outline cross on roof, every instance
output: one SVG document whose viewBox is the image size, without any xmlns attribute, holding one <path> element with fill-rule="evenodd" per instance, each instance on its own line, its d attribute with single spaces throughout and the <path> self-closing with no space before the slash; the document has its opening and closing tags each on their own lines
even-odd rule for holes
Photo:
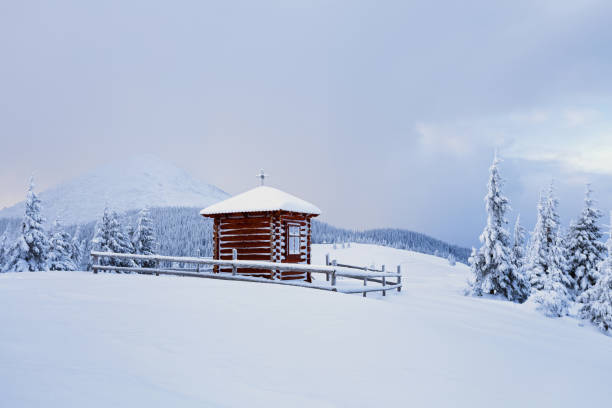
<svg viewBox="0 0 612 408">
<path fill-rule="evenodd" d="M 269 176 L 263 172 L 265 171 L 262 169 L 261 168 L 259 175 L 258 173 L 257 177 L 260 178 L 261 186 L 265 185 L 264 184 L 264 179 Z"/>
</svg>

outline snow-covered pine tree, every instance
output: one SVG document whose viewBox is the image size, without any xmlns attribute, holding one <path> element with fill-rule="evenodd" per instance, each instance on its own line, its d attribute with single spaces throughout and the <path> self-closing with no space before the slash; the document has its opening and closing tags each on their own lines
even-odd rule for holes
<svg viewBox="0 0 612 408">
<path fill-rule="evenodd" d="M 84 254 L 83 251 L 83 242 L 81 239 L 81 225 L 77 225 L 77 226 L 71 241 L 72 249 L 72 260 L 75 265 L 77 269 L 81 270 L 81 265 Z"/>
<path fill-rule="evenodd" d="M 450 266 L 456 266 L 456 261 L 455 256 L 451 253 L 449 253 L 447 257 L 448 262 Z"/>
<path fill-rule="evenodd" d="M 478 250 L 473 250 L 470 263 L 473 274 L 473 279 L 470 283 L 470 293 L 481 297 L 483 293 L 501 294 L 510 300 L 522 303 L 528 298 L 530 289 L 528 280 L 522 272 L 516 268 L 512 261 L 509 233 L 506 229 L 507 221 L 505 217 L 509 206 L 509 201 L 502 193 L 502 181 L 498 166 L 500 161 L 496 156 L 490 168 L 490 175 L 488 185 L 488 192 L 485 198 L 487 217 L 487 223 L 480 237 L 482 247 Z"/>
<path fill-rule="evenodd" d="M 128 223 L 125 229 L 125 233 L 126 237 L 129 241 L 131 243 L 133 252 L 131 253 L 137 253 L 135 247 L 136 249 L 135 240 L 135 229 L 132 225 Z"/>
<path fill-rule="evenodd" d="M 515 222 L 513 238 L 512 255 L 512 262 L 517 270 L 523 271 L 523 269 L 525 262 L 525 256 L 526 234 L 525 228 L 520 224 L 520 215 L 518 215 Z"/>
<path fill-rule="evenodd" d="M 607 245 L 607 258 L 600 263 L 598 271 L 599 273 L 599 278 L 595 284 L 580 295 L 578 301 L 583 304 L 579 311 L 580 317 L 589 320 L 601 330 L 606 333 L 612 334 L 612 211 L 610 215 L 611 220 L 610 235 Z"/>
<path fill-rule="evenodd" d="M 123 232 L 116 213 L 107 207 L 104 211 L 102 218 L 97 224 L 96 231 L 92 243 L 93 250 L 102 252 L 125 253 L 133 253 L 133 247 Z M 107 265 L 123 267 L 130 267 L 134 266 L 134 262 L 128 259 L 108 257 L 104 257 L 99 260 L 101 265 Z"/>
<path fill-rule="evenodd" d="M 34 182 L 32 177 L 25 202 L 25 214 L 21 224 L 20 232 L 15 243 L 10 247 L 4 267 L 5 271 L 38 271 L 47 270 L 47 264 L 48 240 L 43 228 L 44 220 L 41 214 L 41 202 L 34 190 Z"/>
<path fill-rule="evenodd" d="M 549 268 L 552 261 L 553 248 L 558 241 L 559 228 L 558 201 L 554 193 L 554 186 L 552 182 L 547 195 L 541 194 L 538 206 L 538 214 L 535 228 L 531 240 L 531 245 L 529 253 L 529 261 L 526 267 L 530 278 L 532 288 L 536 290 L 540 290 L 544 288 L 544 283 L 546 276 L 549 272 Z"/>
<path fill-rule="evenodd" d="M 6 247 L 7 241 L 7 236 L 5 231 L 0 237 L 0 273 L 4 271 L 3 267 L 5 262 Z"/>
<path fill-rule="evenodd" d="M 70 235 L 63 228 L 59 217 L 55 220 L 49 242 L 48 265 L 49 270 L 64 271 L 73 271 L 77 269 L 73 259 L 74 255 L 73 253 L 74 249 Z"/>
<path fill-rule="evenodd" d="M 567 265 L 563 242 L 559 231 L 557 237 L 551 247 L 547 264 L 547 272 L 541 276 L 542 288 L 534 291 L 533 297 L 535 302 L 539 304 L 538 309 L 550 317 L 560 317 L 569 314 L 570 301 L 572 298 L 568 290 L 570 283 L 567 273 Z"/>
<path fill-rule="evenodd" d="M 152 255 L 156 254 L 158 245 L 155 233 L 153 227 L 149 209 L 145 208 L 140 211 L 135 232 L 133 238 L 135 253 L 143 255 Z M 155 267 L 155 261 L 149 260 L 145 260 L 139 262 L 142 267 Z"/>
<path fill-rule="evenodd" d="M 602 234 L 599 224 L 602 215 L 600 211 L 594 207 L 594 202 L 591 196 L 592 191 L 589 184 L 586 189 L 584 204 L 584 208 L 581 215 L 576 222 L 571 225 L 568 232 L 566 243 L 568 262 L 568 272 L 572 280 L 573 289 L 577 296 L 594 285 L 597 280 L 597 269 L 600 262 L 602 262 L 606 249 L 604 244 L 600 241 Z"/>
</svg>

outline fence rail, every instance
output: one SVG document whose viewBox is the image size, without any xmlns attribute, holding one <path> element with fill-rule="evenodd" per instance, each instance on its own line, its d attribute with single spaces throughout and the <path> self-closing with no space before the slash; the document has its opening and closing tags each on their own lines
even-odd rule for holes
<svg viewBox="0 0 612 408">
<path fill-rule="evenodd" d="M 387 291 L 395 289 L 400 292 L 402 287 L 400 266 L 398 265 L 396 273 L 386 272 L 384 267 L 380 270 L 357 266 L 338 264 L 335 260 L 329 263 L 329 255 L 325 256 L 327 265 L 318 265 L 270 262 L 264 261 L 237 260 L 237 252 L 233 252 L 233 260 L 216 260 L 211 258 L 160 256 L 91 251 L 94 275 L 100 271 L 134 272 L 144 274 L 184 276 L 226 280 L 268 283 L 296 286 L 346 293 L 363 293 L 364 298 L 368 292 L 380 291 L 385 297 Z M 326 284 L 319 284 L 301 281 L 279 280 L 260 277 L 248 276 L 237 272 L 237 268 L 245 268 L 275 271 L 294 271 L 326 275 Z M 101 260 L 112 258 L 146 261 L 152 261 L 156 264 L 152 268 L 137 266 L 117 266 L 105 264 Z M 363 281 L 363 287 L 344 287 L 338 284 L 337 278 L 354 279 Z M 232 272 L 212 272 L 200 271 L 200 266 L 223 266 L 232 268 Z M 184 265 L 193 265 L 189 268 L 159 268 L 160 262 L 178 263 Z M 381 286 L 367 286 L 368 282 L 381 284 Z M 396 282 L 387 282 L 386 278 L 395 278 Z"/>
</svg>

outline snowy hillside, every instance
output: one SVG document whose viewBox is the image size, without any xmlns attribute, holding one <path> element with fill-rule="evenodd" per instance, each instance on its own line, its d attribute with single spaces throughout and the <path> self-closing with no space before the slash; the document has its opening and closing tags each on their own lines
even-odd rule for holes
<svg viewBox="0 0 612 408">
<path fill-rule="evenodd" d="M 362 264 L 402 265 L 405 285 L 403 292 L 382 298 L 345 295 L 293 287 L 187 278 L 69 272 L 9 273 L 0 275 L 0 393 L 4 407 L 47 407 L 85 406 L 92 407 L 176 406 L 184 407 L 231 406 L 353 407 L 358 406 L 460 406 L 481 407 L 552 406 L 609 406 L 612 365 L 612 339 L 571 318 L 549 319 L 534 311 L 531 306 L 490 299 L 465 297 L 461 294 L 468 271 L 466 266 L 451 267 L 441 258 L 383 247 L 353 244 L 351 248 L 334 250 L 328 245 L 313 245 L 314 262 L 321 262 L 328 251 L 338 261 Z"/>
<path fill-rule="evenodd" d="M 82 176 L 41 193 L 40 197 L 43 203 L 43 214 L 50 222 L 60 213 L 66 224 L 89 222 L 98 219 L 106 204 L 119 212 L 135 209 L 140 209 L 146 206 L 156 207 L 179 206 L 192 206 L 201 208 L 227 198 L 228 194 L 214 186 L 197 180 L 184 170 L 172 164 L 165 162 L 154 156 L 148 155 L 137 155 L 117 162 L 102 166 Z M 22 202 L 0 211 L 0 217 L 23 217 L 24 205 Z"/>
</svg>

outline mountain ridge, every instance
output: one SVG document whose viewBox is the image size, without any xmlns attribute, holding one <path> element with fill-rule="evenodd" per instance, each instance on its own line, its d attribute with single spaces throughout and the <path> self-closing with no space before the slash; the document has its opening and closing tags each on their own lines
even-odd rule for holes
<svg viewBox="0 0 612 408">
<path fill-rule="evenodd" d="M 122 160 L 103 165 L 72 179 L 39 193 L 39 196 L 43 202 L 43 215 L 50 224 L 59 215 L 65 224 L 79 224 L 93 221 L 100 217 L 106 205 L 119 212 L 124 212 L 145 207 L 191 206 L 204 207 L 230 197 L 227 193 L 215 186 L 196 179 L 184 169 L 149 154 L 130 156 Z M 0 218 L 21 218 L 24 211 L 24 201 L 0 210 Z"/>
</svg>

